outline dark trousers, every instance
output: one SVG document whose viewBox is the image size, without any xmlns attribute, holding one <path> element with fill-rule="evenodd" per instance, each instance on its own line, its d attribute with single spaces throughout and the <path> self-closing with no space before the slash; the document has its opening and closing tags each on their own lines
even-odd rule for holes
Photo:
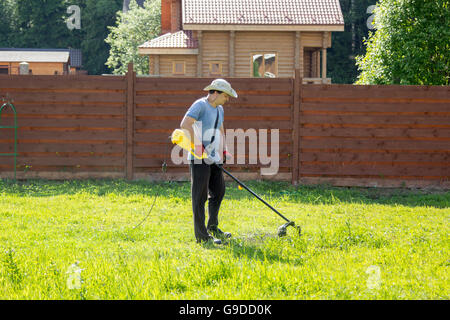
<svg viewBox="0 0 450 320">
<path fill-rule="evenodd" d="M 221 203 L 225 193 L 225 184 L 222 170 L 215 165 L 209 165 L 203 162 L 200 164 L 195 164 L 192 160 L 190 163 L 191 189 L 192 205 L 193 210 L 194 230 L 197 241 L 202 241 L 207 240 L 210 236 L 206 230 L 218 226 L 218 215 Z M 205 227 L 205 204 L 207 199 L 208 201 L 208 220 L 207 227 Z"/>
</svg>

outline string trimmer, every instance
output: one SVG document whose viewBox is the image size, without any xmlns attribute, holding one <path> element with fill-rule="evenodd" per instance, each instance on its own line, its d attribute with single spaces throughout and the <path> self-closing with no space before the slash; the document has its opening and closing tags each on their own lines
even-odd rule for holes
<svg viewBox="0 0 450 320">
<path fill-rule="evenodd" d="M 251 189 L 233 175 L 221 165 L 216 164 L 223 172 L 231 178 L 241 187 L 245 189 L 268 207 L 287 222 L 278 228 L 278 236 L 281 237 L 285 236 L 287 233 L 287 227 L 291 226 L 297 229 L 299 235 L 301 235 L 301 227 L 295 224 L 295 222 L 290 220 L 287 218 L 272 206 L 263 199 Z M 195 158 L 200 159 L 204 159 L 208 157 L 205 151 L 200 157 L 195 152 L 195 146 L 187 136 L 184 131 L 180 129 L 176 129 L 171 136 L 172 143 L 178 145 L 192 154 Z"/>
</svg>

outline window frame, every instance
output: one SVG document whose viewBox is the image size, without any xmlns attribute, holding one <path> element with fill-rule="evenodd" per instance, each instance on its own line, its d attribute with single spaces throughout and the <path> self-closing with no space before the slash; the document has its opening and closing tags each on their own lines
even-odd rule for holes
<svg viewBox="0 0 450 320">
<path fill-rule="evenodd" d="M 9 75 L 10 73 L 10 69 L 9 65 L 0 65 L 0 69 L 4 70 L 8 70 L 7 71 L 6 73 L 0 73 L 0 74 L 4 74 Z"/>
<path fill-rule="evenodd" d="M 209 73 L 210 76 L 222 76 L 223 74 L 223 62 L 221 61 L 212 61 L 208 63 Z M 218 64 L 219 68 L 219 72 L 217 73 L 213 73 L 212 71 L 212 67 L 214 64 Z"/>
<path fill-rule="evenodd" d="M 186 61 L 184 60 L 173 60 L 172 63 L 172 75 L 186 75 Z M 177 72 L 176 69 L 177 64 L 182 64 L 183 68 L 183 71 L 181 72 Z"/>
<path fill-rule="evenodd" d="M 263 76 L 259 77 L 255 77 L 254 74 L 254 62 L 253 58 L 257 55 L 261 55 L 263 57 L 263 61 L 265 55 L 275 55 L 275 59 L 274 63 L 275 73 L 274 72 L 275 78 L 279 78 L 278 65 L 278 59 L 279 55 L 277 51 L 254 51 L 256 52 L 251 52 L 250 61 L 250 77 L 255 78 L 271 78 L 269 77 L 265 77 L 264 75 L 266 71 L 266 67 L 264 63 L 264 67 Z"/>
</svg>

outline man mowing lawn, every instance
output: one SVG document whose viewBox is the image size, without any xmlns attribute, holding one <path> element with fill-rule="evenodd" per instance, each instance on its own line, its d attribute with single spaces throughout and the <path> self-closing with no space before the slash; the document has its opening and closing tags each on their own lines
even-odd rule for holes
<svg viewBox="0 0 450 320">
<path fill-rule="evenodd" d="M 196 159 L 192 154 L 188 155 L 191 179 L 191 192 L 194 221 L 194 231 L 197 242 L 213 241 L 216 245 L 223 242 L 219 239 L 230 238 L 231 234 L 218 229 L 218 216 L 221 203 L 225 193 L 225 186 L 223 172 L 216 164 L 222 164 L 224 157 L 229 157 L 224 141 L 224 129 L 223 125 L 224 117 L 223 105 L 228 101 L 230 97 L 237 98 L 237 93 L 226 80 L 216 79 L 203 90 L 210 92 L 207 96 L 199 99 L 193 103 L 186 113 L 180 125 L 181 129 L 186 130 L 193 141 L 197 140 L 201 142 L 195 144 L 195 153 L 200 156 L 206 151 L 209 156 L 205 159 Z M 205 227 L 205 203 L 208 198 L 208 223 Z"/>
</svg>

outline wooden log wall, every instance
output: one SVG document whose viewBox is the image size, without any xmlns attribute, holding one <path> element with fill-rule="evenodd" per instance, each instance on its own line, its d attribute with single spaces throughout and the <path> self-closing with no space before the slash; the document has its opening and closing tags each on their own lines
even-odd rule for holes
<svg viewBox="0 0 450 320">
<path fill-rule="evenodd" d="M 295 78 L 260 79 L 242 78 L 228 78 L 240 96 L 225 106 L 225 129 L 259 130 L 267 128 L 269 137 L 275 129 L 279 129 L 279 172 L 273 176 L 261 176 L 261 168 L 269 166 L 262 163 L 251 164 L 248 155 L 250 147 L 248 138 L 244 145 L 245 154 L 240 154 L 240 145 L 234 140 L 234 164 L 226 165 L 241 179 L 271 179 L 303 184 L 327 183 L 332 185 L 393 187 L 398 186 L 436 186 L 450 188 L 450 87 L 399 86 L 304 85 L 297 70 Z M 37 178 L 61 179 L 84 178 L 109 178 L 185 180 L 189 178 L 187 165 L 173 163 L 171 159 L 172 146 L 169 136 L 174 129 L 178 128 L 184 114 L 195 100 L 206 95 L 203 88 L 211 82 L 212 78 L 159 78 L 137 77 L 130 67 L 127 76 L 0 76 L 0 97 L 10 96 L 18 112 L 18 144 L 17 175 L 18 179 Z M 0 129 L 0 153 L 13 151 L 14 133 L 12 129 Z M 13 174 L 13 158 L 1 156 L 0 161 L 0 178 L 11 178 Z M 0 120 L 0 125 L 12 124 L 12 113 L 5 109 Z M 238 158 L 245 158 L 245 164 L 236 164 Z M 270 157 L 271 139 L 266 145 Z M 162 164 L 167 163 L 167 172 L 163 173 Z"/>
</svg>

